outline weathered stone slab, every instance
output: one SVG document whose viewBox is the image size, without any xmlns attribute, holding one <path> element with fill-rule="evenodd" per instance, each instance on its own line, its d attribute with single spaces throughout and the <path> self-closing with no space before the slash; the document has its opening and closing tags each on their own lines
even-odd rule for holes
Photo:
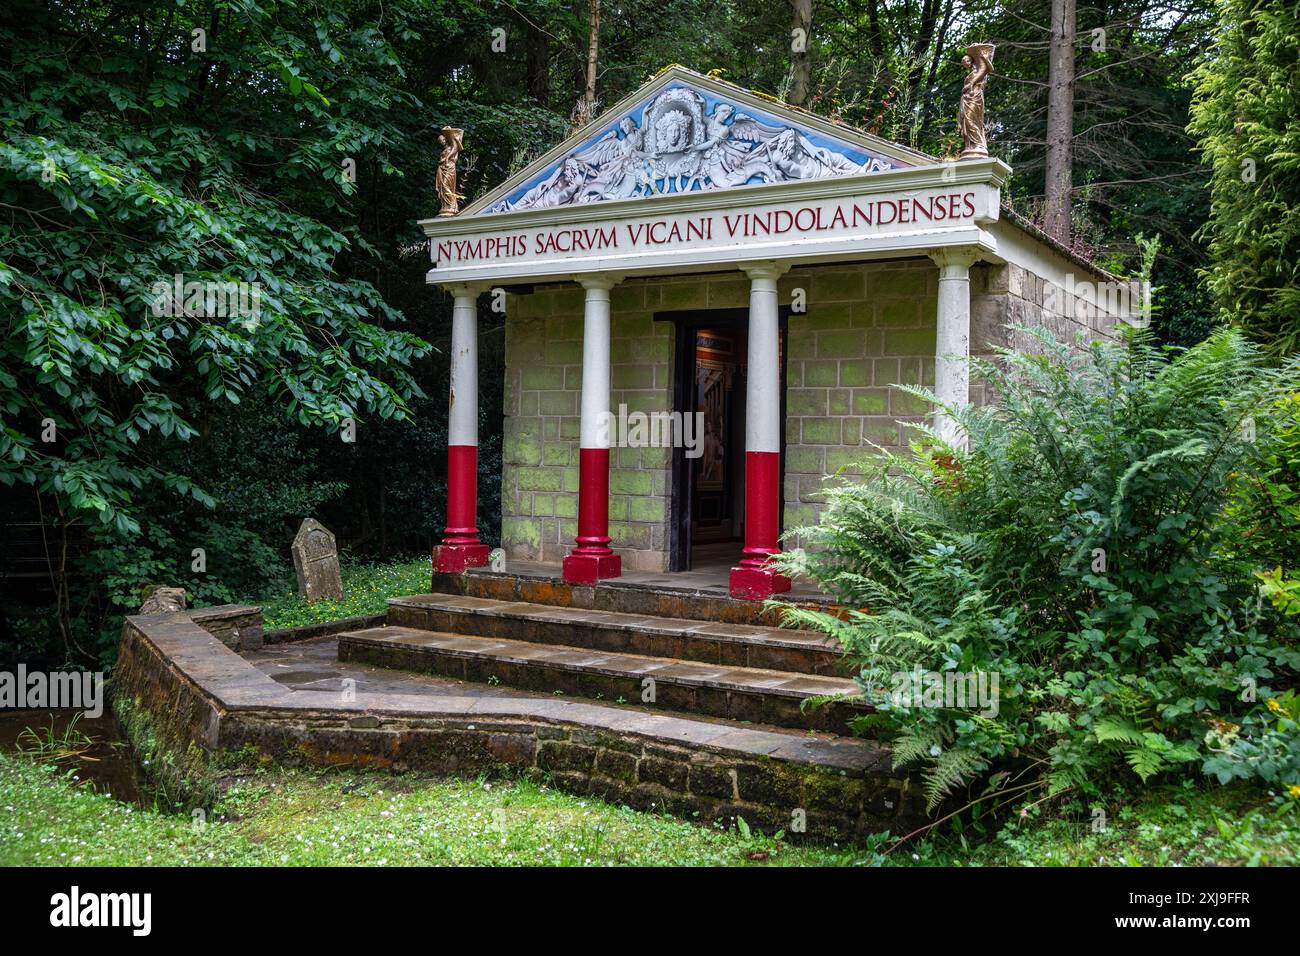
<svg viewBox="0 0 1300 956">
<path fill-rule="evenodd" d="M 322 599 L 341 600 L 343 595 L 335 536 L 315 519 L 307 518 L 302 523 L 292 544 L 292 552 L 297 575 L 298 589 L 309 604 Z"/>
<path fill-rule="evenodd" d="M 154 586 L 147 590 L 143 601 L 137 614 L 144 615 L 170 614 L 185 611 L 187 594 L 185 588 L 160 586 Z"/>
<path fill-rule="evenodd" d="M 702 663 L 780 670 L 827 676 L 842 676 L 848 672 L 840 648 L 823 634 L 753 624 L 739 625 L 664 616 L 568 607 L 449 594 L 431 594 L 389 599 L 388 625 L 485 637 L 499 637 L 536 643 L 668 658 L 681 658 Z"/>
</svg>

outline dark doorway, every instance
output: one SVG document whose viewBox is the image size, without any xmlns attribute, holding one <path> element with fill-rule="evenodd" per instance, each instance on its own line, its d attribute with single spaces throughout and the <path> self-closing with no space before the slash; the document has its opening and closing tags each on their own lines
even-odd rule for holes
<svg viewBox="0 0 1300 956">
<path fill-rule="evenodd" d="M 673 411 L 685 417 L 700 413 L 703 429 L 682 430 L 695 441 L 694 449 L 676 447 L 673 454 L 669 544 L 671 572 L 731 567 L 739 561 L 744 539 L 745 503 L 745 432 L 748 338 L 748 309 L 658 313 L 655 319 L 675 322 L 676 338 Z M 780 315 L 782 458 L 784 453 L 786 309 Z"/>
</svg>

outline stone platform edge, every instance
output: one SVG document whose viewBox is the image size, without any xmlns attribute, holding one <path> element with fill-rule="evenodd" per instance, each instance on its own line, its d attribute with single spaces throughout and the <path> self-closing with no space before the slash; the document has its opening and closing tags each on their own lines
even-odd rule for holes
<svg viewBox="0 0 1300 956">
<path fill-rule="evenodd" d="M 479 566 L 459 573 L 433 572 L 431 579 L 431 593 L 478 597 L 513 602 L 532 603 L 583 610 L 595 610 L 727 623 L 781 627 L 784 608 L 799 607 L 843 615 L 843 609 L 828 597 L 816 599 L 806 596 L 791 598 L 781 596 L 769 602 L 739 600 L 713 590 L 690 586 L 676 586 L 660 583 L 650 584 L 615 578 L 603 580 L 594 585 L 574 584 L 557 577 L 533 572 L 496 571 Z"/>
<path fill-rule="evenodd" d="M 113 680 L 115 696 L 148 715 L 159 745 L 182 755 L 199 746 L 207 757 L 256 753 L 286 764 L 423 771 L 449 775 L 547 775 L 557 788 L 646 810 L 662 810 L 706 822 L 743 816 L 752 826 L 822 842 L 859 840 L 875 832 L 917 826 L 926 821 L 921 791 L 904 773 L 891 770 L 888 750 L 863 740 L 828 740 L 652 714 L 566 699 L 424 696 L 357 692 L 353 698 L 287 689 L 249 663 L 185 614 L 127 617 Z"/>
</svg>

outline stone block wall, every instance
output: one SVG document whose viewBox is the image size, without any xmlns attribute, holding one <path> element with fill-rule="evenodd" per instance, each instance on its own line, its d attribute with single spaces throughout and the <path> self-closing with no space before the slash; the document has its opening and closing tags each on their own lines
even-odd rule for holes
<svg viewBox="0 0 1300 956">
<path fill-rule="evenodd" d="M 971 352 L 973 356 L 993 359 L 995 346 L 1041 352 L 1041 346 L 1031 335 L 1015 330 L 1013 326 L 1042 327 L 1080 351 L 1088 341 L 1115 337 L 1118 316 L 1095 299 L 1072 293 L 1064 285 L 1053 283 L 1016 264 L 997 265 L 981 263 L 971 269 Z M 984 384 L 972 377 L 971 386 L 972 401 L 980 404 L 994 398 Z M 1080 269 L 1074 276 L 1079 283 L 1096 282 L 1096 277 Z"/>
<path fill-rule="evenodd" d="M 577 529 L 580 411 L 584 290 L 572 283 L 509 298 L 506 332 L 506 378 L 502 496 L 502 542 L 510 557 L 558 563 L 571 548 Z M 653 312 L 662 307 L 658 288 L 643 282 L 625 282 L 611 291 L 611 410 L 625 404 L 629 412 L 671 409 L 673 330 L 671 323 L 653 322 Z M 628 570 L 663 570 L 666 552 L 671 448 L 613 448 L 610 456 L 610 535 Z"/>
<path fill-rule="evenodd" d="M 791 272 L 781 282 L 782 302 L 789 302 L 799 287 L 805 290 L 808 311 L 790 315 L 786 375 L 787 394 L 784 528 L 814 525 L 825 506 L 821 493 L 830 484 L 856 480 L 865 473 L 878 445 L 895 451 L 906 447 L 912 436 L 904 423 L 924 419 L 926 403 L 894 387 L 899 384 L 934 385 L 938 270 L 928 258 Z"/>
</svg>

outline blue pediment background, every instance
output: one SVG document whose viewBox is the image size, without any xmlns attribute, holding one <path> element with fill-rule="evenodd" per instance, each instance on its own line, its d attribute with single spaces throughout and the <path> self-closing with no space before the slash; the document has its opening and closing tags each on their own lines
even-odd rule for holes
<svg viewBox="0 0 1300 956">
<path fill-rule="evenodd" d="M 855 143 L 829 136 L 793 118 L 737 102 L 693 84 L 675 79 L 595 128 L 585 139 L 482 211 L 492 213 L 578 205 L 609 200 L 731 188 L 762 182 L 782 182 L 868 173 L 911 165 Z"/>
</svg>

